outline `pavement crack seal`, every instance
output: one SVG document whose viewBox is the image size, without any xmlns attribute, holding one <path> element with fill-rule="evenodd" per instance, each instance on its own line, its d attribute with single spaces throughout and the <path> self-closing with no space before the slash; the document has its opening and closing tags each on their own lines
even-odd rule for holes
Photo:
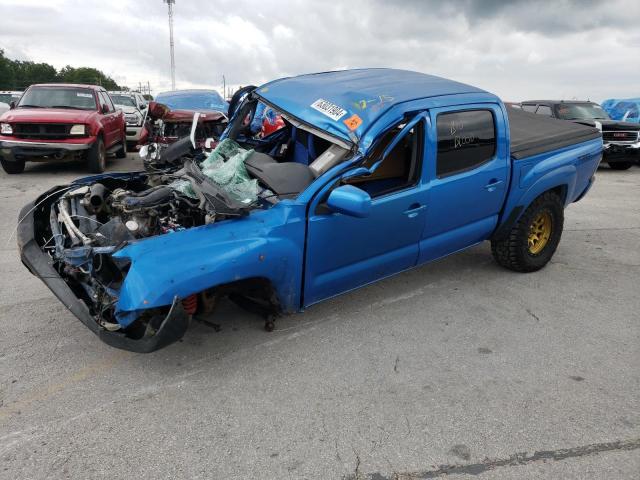
<svg viewBox="0 0 640 480">
<path fill-rule="evenodd" d="M 471 475 L 475 476 L 498 468 L 519 466 L 536 462 L 557 461 L 615 451 L 628 451 L 640 449 L 640 438 L 595 444 L 562 449 L 537 451 L 530 455 L 525 452 L 519 452 L 502 459 L 487 459 L 480 463 L 468 464 L 440 465 L 438 469 L 419 472 L 393 473 L 390 477 L 379 473 L 371 473 L 364 475 L 359 472 L 359 462 L 356 469 L 356 476 L 352 475 L 344 477 L 345 480 L 357 480 L 361 479 L 376 480 L 420 480 L 436 478 L 446 475 Z"/>
</svg>

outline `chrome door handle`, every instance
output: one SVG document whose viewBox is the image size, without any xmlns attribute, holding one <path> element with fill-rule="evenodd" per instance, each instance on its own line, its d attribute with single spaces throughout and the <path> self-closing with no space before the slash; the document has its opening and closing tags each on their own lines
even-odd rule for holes
<svg viewBox="0 0 640 480">
<path fill-rule="evenodd" d="M 414 204 L 402 213 L 410 218 L 413 218 L 417 216 L 420 211 L 426 209 L 427 207 L 426 205 Z"/>
<path fill-rule="evenodd" d="M 504 183 L 502 180 L 492 179 L 488 184 L 483 187 L 488 191 L 491 192 L 495 191 L 497 187 L 503 183 Z"/>
</svg>

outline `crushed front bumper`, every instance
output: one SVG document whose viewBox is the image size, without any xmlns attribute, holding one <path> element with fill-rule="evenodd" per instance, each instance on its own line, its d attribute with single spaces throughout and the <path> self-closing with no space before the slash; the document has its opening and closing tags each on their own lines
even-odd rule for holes
<svg viewBox="0 0 640 480">
<path fill-rule="evenodd" d="M 188 326 L 190 319 L 178 298 L 175 298 L 171 307 L 155 334 L 137 339 L 132 338 L 121 332 L 108 331 L 98 324 L 85 303 L 75 295 L 69 286 L 53 267 L 50 257 L 42 251 L 35 239 L 35 224 L 34 213 L 36 202 L 31 202 L 24 207 L 20 213 L 21 222 L 18 227 L 17 240 L 22 262 L 33 275 L 37 276 L 74 315 L 104 342 L 113 347 L 139 353 L 148 353 L 168 345 L 182 338 Z"/>
</svg>

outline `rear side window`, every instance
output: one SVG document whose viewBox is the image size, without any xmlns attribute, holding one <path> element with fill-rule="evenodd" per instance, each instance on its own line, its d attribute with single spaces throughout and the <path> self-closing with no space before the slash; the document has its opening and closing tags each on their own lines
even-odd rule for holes
<svg viewBox="0 0 640 480">
<path fill-rule="evenodd" d="M 540 105 L 537 110 L 536 113 L 542 115 L 548 116 L 552 116 L 552 111 L 550 107 L 545 105 Z"/>
<path fill-rule="evenodd" d="M 536 105 L 530 105 L 526 104 L 528 105 L 522 105 L 522 109 L 529 112 L 535 112 L 536 108 Z"/>
<path fill-rule="evenodd" d="M 496 147 L 494 118 L 492 112 L 487 110 L 470 111 L 439 114 L 437 118 L 437 149 L 436 172 L 439 178 L 472 169 L 488 161 L 494 156 Z"/>
</svg>

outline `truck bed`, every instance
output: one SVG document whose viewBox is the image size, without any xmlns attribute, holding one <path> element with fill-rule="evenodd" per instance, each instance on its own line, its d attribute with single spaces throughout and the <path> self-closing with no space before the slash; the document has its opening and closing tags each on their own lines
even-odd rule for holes
<svg viewBox="0 0 640 480">
<path fill-rule="evenodd" d="M 559 120 L 510 107 L 506 107 L 509 120 L 511 152 L 512 159 L 518 160 L 564 147 L 584 142 L 601 137 L 601 132 L 597 129 L 569 121 Z"/>
</svg>

